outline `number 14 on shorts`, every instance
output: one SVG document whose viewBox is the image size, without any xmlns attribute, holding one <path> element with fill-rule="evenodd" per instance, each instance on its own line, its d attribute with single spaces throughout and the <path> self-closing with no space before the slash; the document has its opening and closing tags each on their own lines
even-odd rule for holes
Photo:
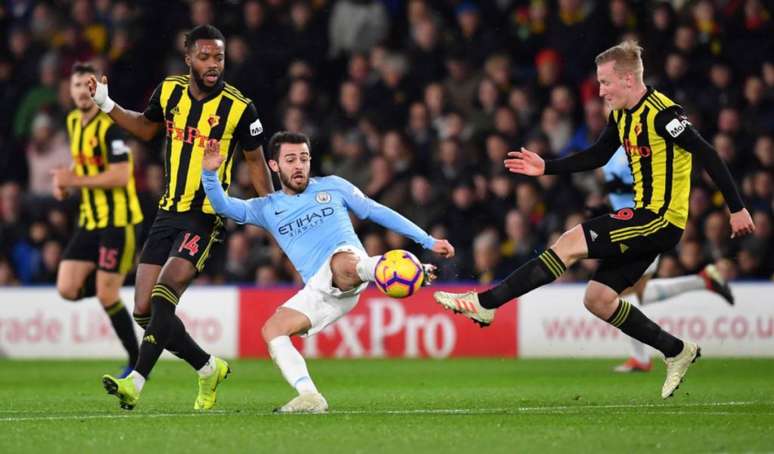
<svg viewBox="0 0 774 454">
<path fill-rule="evenodd" d="M 190 256 L 194 256 L 198 253 L 199 249 L 199 242 L 201 238 L 199 235 L 192 235 L 190 232 L 186 232 L 183 240 L 178 250 L 179 254 L 183 252 L 183 250 L 187 250 Z"/>
</svg>

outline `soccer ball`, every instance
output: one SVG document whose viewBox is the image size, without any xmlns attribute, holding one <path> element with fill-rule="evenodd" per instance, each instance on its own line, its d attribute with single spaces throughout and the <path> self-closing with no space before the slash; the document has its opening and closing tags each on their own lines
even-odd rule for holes
<svg viewBox="0 0 774 454">
<path fill-rule="evenodd" d="M 377 263 L 375 270 L 375 283 L 380 290 L 387 295 L 394 298 L 404 298 L 412 295 L 422 286 L 424 279 L 424 271 L 422 266 L 418 259 L 411 253 L 404 250 L 391 250 L 384 254 Z"/>
</svg>

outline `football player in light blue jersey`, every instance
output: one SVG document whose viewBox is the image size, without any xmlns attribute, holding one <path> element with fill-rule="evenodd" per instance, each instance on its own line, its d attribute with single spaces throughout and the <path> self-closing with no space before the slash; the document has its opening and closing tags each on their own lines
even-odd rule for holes
<svg viewBox="0 0 774 454">
<path fill-rule="evenodd" d="M 713 263 L 708 265 L 698 274 L 673 278 L 651 279 L 658 269 L 658 257 L 648 268 L 638 282 L 623 294 L 629 296 L 631 303 L 635 303 L 630 296 L 635 295 L 641 306 L 670 298 L 689 291 L 700 290 L 708 290 L 718 294 L 730 304 L 734 302 L 733 296 L 727 283 Z M 606 165 L 602 168 L 605 180 L 605 186 L 611 206 L 614 211 L 634 207 L 633 177 L 626 154 L 623 147 L 619 147 Z M 615 367 L 614 371 L 623 373 L 632 372 L 648 372 L 652 366 L 650 353 L 644 344 L 630 337 L 631 346 L 629 358 L 623 363 Z"/>
<path fill-rule="evenodd" d="M 280 131 L 270 138 L 270 168 L 279 175 L 282 189 L 264 197 L 242 200 L 226 196 L 217 174 L 224 171 L 218 143 L 213 142 L 207 146 L 203 160 L 202 182 L 208 198 L 216 212 L 241 224 L 255 224 L 270 232 L 303 278 L 305 286 L 281 307 L 263 326 L 262 333 L 273 359 L 290 385 L 300 394 L 276 411 L 283 413 L 318 413 L 327 411 L 328 405 L 310 378 L 304 359 L 291 343 L 290 335 L 314 335 L 343 316 L 355 307 L 361 293 L 374 278 L 374 270 L 380 256 L 368 257 L 355 232 L 349 216 L 350 211 L 361 219 L 368 219 L 409 238 L 446 258 L 454 256 L 454 247 L 444 239 L 435 239 L 400 214 L 366 197 L 357 187 L 337 176 L 310 178 L 310 142 L 306 135 Z M 427 284 L 435 278 L 433 265 L 424 265 Z"/>
</svg>

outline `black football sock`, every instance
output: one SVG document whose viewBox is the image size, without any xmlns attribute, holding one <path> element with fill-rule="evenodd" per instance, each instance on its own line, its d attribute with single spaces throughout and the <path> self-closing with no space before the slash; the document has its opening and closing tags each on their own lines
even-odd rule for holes
<svg viewBox="0 0 774 454">
<path fill-rule="evenodd" d="M 87 276 L 79 292 L 78 299 L 87 298 L 96 296 L 96 270 Z"/>
<path fill-rule="evenodd" d="M 189 335 L 181 319 L 175 315 L 172 321 L 173 333 L 167 344 L 166 349 L 171 353 L 189 363 L 194 369 L 198 370 L 205 365 L 209 359 L 210 355 L 202 349 Z M 137 314 L 133 314 L 135 321 L 145 330 L 150 322 L 150 316 L 144 316 Z"/>
<path fill-rule="evenodd" d="M 175 292 L 169 287 L 163 284 L 156 284 L 153 289 L 151 297 L 151 318 L 144 334 L 140 349 L 139 357 L 135 367 L 136 371 L 144 377 L 147 377 L 170 340 L 173 333 L 173 318 L 176 318 L 175 311 L 178 298 Z"/>
<path fill-rule="evenodd" d="M 181 319 L 175 315 L 171 321 L 173 334 L 166 346 L 167 350 L 179 358 L 183 359 L 197 371 L 203 367 L 211 356 L 203 350 L 189 335 Z"/>
<path fill-rule="evenodd" d="M 132 316 L 137 324 L 145 331 L 147 327 L 150 322 L 151 316 L 149 315 L 143 315 L 135 313 L 133 313 Z"/>
<path fill-rule="evenodd" d="M 642 313 L 639 309 L 623 299 L 619 299 L 619 306 L 607 322 L 616 327 L 629 336 L 662 352 L 666 358 L 673 357 L 677 355 L 682 351 L 684 346 L 682 341 L 664 330 Z"/>
<path fill-rule="evenodd" d="M 534 289 L 552 282 L 566 270 L 566 266 L 552 249 L 548 249 L 536 258 L 532 259 L 517 269 L 496 286 L 478 295 L 480 304 L 485 308 L 492 309 L 500 307 L 513 299 L 523 295 Z"/>
<path fill-rule="evenodd" d="M 104 308 L 111 321 L 111 323 L 117 335 L 128 354 L 129 358 L 129 364 L 134 365 L 137 361 L 139 349 L 131 318 L 128 311 L 121 300 L 110 306 Z"/>
</svg>

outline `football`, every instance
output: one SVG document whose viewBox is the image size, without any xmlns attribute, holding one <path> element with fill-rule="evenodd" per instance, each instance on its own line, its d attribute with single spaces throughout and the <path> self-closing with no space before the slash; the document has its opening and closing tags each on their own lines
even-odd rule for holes
<svg viewBox="0 0 774 454">
<path fill-rule="evenodd" d="M 375 283 L 380 290 L 387 295 L 393 298 L 404 298 L 412 295 L 422 286 L 424 279 L 424 272 L 421 264 L 415 255 L 405 250 L 391 250 L 384 254 L 377 264 L 375 270 Z"/>
</svg>

